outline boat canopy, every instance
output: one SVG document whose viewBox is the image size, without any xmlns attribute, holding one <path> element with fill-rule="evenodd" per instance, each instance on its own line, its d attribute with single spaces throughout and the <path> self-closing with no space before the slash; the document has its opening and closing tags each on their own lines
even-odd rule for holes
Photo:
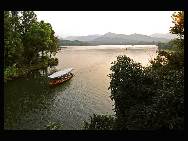
<svg viewBox="0 0 188 141">
<path fill-rule="evenodd" d="M 72 71 L 73 69 L 74 68 L 69 68 L 67 69 L 53 73 L 53 74 L 47 77 L 51 78 L 55 78 L 60 77 Z"/>
</svg>

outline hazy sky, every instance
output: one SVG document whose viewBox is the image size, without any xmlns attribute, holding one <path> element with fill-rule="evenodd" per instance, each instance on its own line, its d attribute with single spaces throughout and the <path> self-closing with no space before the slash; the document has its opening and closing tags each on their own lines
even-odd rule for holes
<svg viewBox="0 0 188 141">
<path fill-rule="evenodd" d="M 81 36 L 80 35 L 100 34 L 104 34 L 108 32 L 111 32 L 119 34 L 131 34 L 135 33 L 149 35 L 155 33 L 169 33 L 169 29 L 172 25 L 172 21 L 171 16 L 174 11 L 34 11 L 37 15 L 38 20 L 44 20 L 45 22 L 49 22 L 52 26 L 56 34 L 57 35 L 63 37 L 75 35 Z"/>
</svg>

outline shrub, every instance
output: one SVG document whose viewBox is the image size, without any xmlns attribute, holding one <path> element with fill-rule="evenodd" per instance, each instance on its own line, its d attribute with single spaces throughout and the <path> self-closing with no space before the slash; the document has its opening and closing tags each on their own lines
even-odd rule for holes
<svg viewBox="0 0 188 141">
<path fill-rule="evenodd" d="M 46 125 L 46 130 L 57 130 L 63 127 L 63 124 L 61 124 L 54 122 L 49 122 L 47 126 Z"/>
<path fill-rule="evenodd" d="M 115 110 L 117 118 L 117 125 L 119 129 L 157 129 L 161 128 L 176 129 L 183 129 L 184 127 L 184 67 L 182 67 L 182 61 L 176 61 L 171 58 L 180 58 L 176 56 L 178 54 L 168 54 L 167 52 L 159 53 L 159 54 L 156 60 L 152 62 L 152 66 L 145 68 L 141 67 L 141 64 L 135 63 L 129 58 L 125 56 L 119 56 L 114 64 L 111 68 L 112 72 L 110 75 L 111 80 L 110 85 L 111 93 L 111 97 L 115 102 Z"/>
<path fill-rule="evenodd" d="M 89 130 L 112 130 L 114 125 L 115 119 L 113 116 L 107 115 L 99 115 L 93 114 L 93 116 L 90 116 L 90 122 L 86 122 L 85 120 L 84 125 L 84 129 Z"/>
<path fill-rule="evenodd" d="M 180 54 L 174 53 L 168 53 L 163 51 L 159 53 L 156 59 L 152 61 L 150 67 L 142 67 L 140 63 L 135 63 L 133 60 L 126 56 L 118 56 L 116 61 L 111 64 L 113 64 L 111 68 L 112 72 L 109 76 L 111 80 L 109 89 L 111 89 L 111 99 L 115 101 L 115 109 L 114 109 L 116 113 L 115 118 L 111 119 L 107 118 L 106 116 L 94 115 L 91 119 L 90 123 L 85 123 L 85 129 L 94 130 L 111 130 L 116 129 L 120 130 L 155 129 L 159 129 L 163 128 L 168 129 L 184 129 L 184 59 L 179 57 L 184 55 Z"/>
<path fill-rule="evenodd" d="M 4 72 L 4 76 L 5 80 L 10 79 L 14 77 L 17 77 L 18 76 L 18 72 L 20 72 L 17 70 L 19 69 L 14 66 L 10 67 L 5 68 Z"/>
<path fill-rule="evenodd" d="M 50 61 L 47 63 L 51 66 L 56 66 L 58 63 L 58 59 L 56 58 L 52 58 L 48 60 Z"/>
</svg>

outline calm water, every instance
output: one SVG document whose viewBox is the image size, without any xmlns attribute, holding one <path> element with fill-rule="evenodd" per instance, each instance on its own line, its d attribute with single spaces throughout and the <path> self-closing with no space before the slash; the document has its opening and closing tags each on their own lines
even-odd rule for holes
<svg viewBox="0 0 188 141">
<path fill-rule="evenodd" d="M 56 68 L 57 70 L 72 67 L 74 68 L 73 72 L 75 75 L 72 79 L 56 87 L 52 88 L 48 87 L 47 75 L 44 71 L 44 76 L 40 76 L 40 73 L 35 73 L 26 79 L 22 79 L 11 81 L 5 84 L 4 97 L 4 129 L 24 129 L 28 130 L 37 129 L 39 130 L 46 129 L 46 125 L 50 122 L 60 123 L 64 126 L 60 129 L 65 130 L 77 130 L 82 129 L 84 120 L 88 120 L 90 115 L 94 114 L 114 114 L 113 110 L 113 102 L 110 98 L 110 90 L 108 90 L 110 80 L 107 75 L 110 73 L 111 62 L 116 60 L 117 55 L 126 55 L 145 66 L 148 66 L 149 60 L 155 57 L 157 48 L 156 46 L 142 45 L 129 46 L 121 45 L 103 45 L 99 46 L 78 46 L 63 48 L 58 52 L 56 56 L 59 60 L 59 64 Z"/>
</svg>

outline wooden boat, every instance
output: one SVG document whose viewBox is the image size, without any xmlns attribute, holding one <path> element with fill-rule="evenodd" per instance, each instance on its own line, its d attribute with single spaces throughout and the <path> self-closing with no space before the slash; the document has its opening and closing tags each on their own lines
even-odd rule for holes
<svg viewBox="0 0 188 141">
<path fill-rule="evenodd" d="M 71 79 L 73 76 L 74 75 L 70 72 L 74 69 L 73 68 L 70 68 L 60 71 L 54 73 L 47 77 L 49 77 L 50 78 L 49 85 L 52 86 L 60 84 L 66 81 Z"/>
</svg>

